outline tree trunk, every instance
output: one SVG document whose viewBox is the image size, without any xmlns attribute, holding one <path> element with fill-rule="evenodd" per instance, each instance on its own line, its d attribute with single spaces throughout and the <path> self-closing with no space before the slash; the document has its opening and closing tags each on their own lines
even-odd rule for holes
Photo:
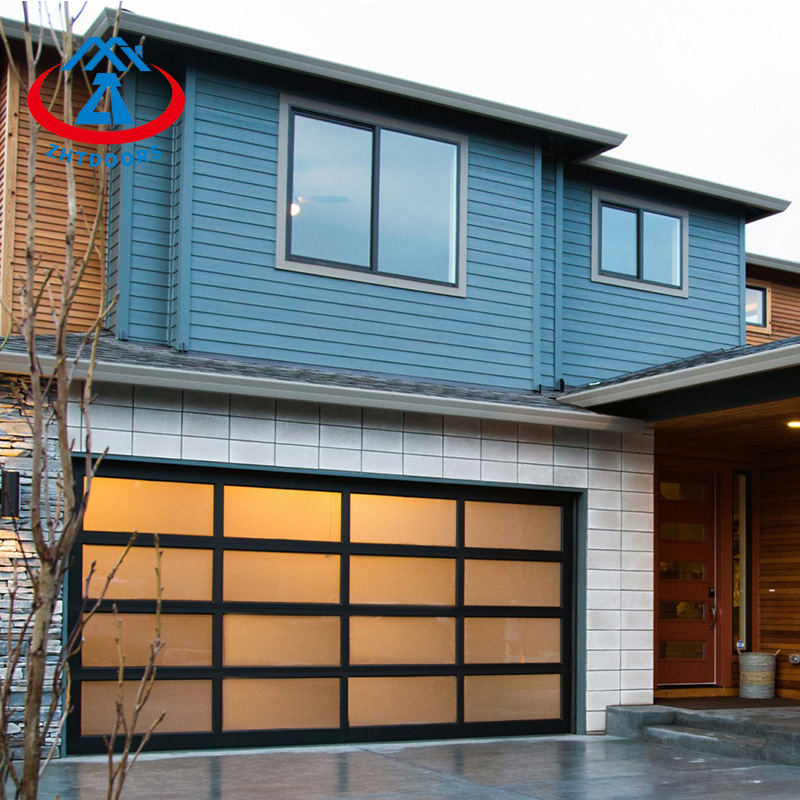
<svg viewBox="0 0 800 800">
<path fill-rule="evenodd" d="M 57 598 L 57 579 L 54 565 L 46 562 L 42 563 L 38 579 L 35 583 L 36 591 L 33 599 L 35 610 L 31 635 L 31 643 L 27 661 L 27 696 L 25 706 L 24 742 L 25 758 L 23 769 L 23 789 L 22 800 L 37 800 L 42 745 L 41 730 L 41 711 L 43 694 L 46 677 L 46 664 L 50 627 Z"/>
</svg>

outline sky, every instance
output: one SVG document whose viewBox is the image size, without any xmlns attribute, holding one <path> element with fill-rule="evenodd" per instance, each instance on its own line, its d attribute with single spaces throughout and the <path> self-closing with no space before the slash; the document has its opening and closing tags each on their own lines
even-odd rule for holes
<svg viewBox="0 0 800 800">
<path fill-rule="evenodd" d="M 800 262 L 800 62 L 797 39 L 800 22 L 800 3 L 793 0 L 444 0 L 308 0 L 196 2 L 124 0 L 124 10 L 168 21 L 627 133 L 628 139 L 608 155 L 795 201 L 787 212 L 747 226 L 747 251 Z M 75 27 L 80 33 L 89 25 L 106 3 L 88 2 Z M 1 1 L 2 16 L 21 18 L 20 3 Z M 32 19 L 38 15 L 38 4 L 29 3 Z M 73 15 L 81 4 L 71 3 Z"/>
</svg>

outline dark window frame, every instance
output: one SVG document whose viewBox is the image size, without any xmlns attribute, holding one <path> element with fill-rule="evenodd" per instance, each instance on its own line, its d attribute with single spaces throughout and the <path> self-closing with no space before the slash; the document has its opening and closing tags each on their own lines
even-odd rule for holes
<svg viewBox="0 0 800 800">
<path fill-rule="evenodd" d="M 762 295 L 763 324 L 748 322 L 746 308 L 744 310 L 746 330 L 754 333 L 767 334 L 771 334 L 771 296 L 772 288 L 771 284 L 766 282 L 753 280 L 747 280 L 745 287 L 745 307 L 746 305 L 746 295 L 748 288 L 757 291 Z"/>
<path fill-rule="evenodd" d="M 411 121 L 349 108 L 321 101 L 282 95 L 280 101 L 278 172 L 278 219 L 276 268 L 453 296 L 466 296 L 467 190 L 468 139 L 466 135 Z M 294 166 L 294 119 L 297 114 L 365 130 L 373 130 L 373 142 L 370 235 L 370 266 L 366 267 L 329 260 L 291 255 L 291 194 Z M 378 257 L 380 136 L 382 130 L 443 142 L 456 146 L 455 229 L 455 273 L 453 282 L 411 276 L 380 270 Z"/>
<path fill-rule="evenodd" d="M 591 277 L 592 281 L 680 297 L 689 297 L 688 255 L 689 225 L 689 213 L 684 209 L 669 206 L 642 198 L 595 190 L 592 194 L 592 246 Z M 679 256 L 679 284 L 666 283 L 650 280 L 644 277 L 644 213 L 650 213 L 677 219 L 680 225 Z M 636 276 L 602 268 L 602 212 L 605 207 L 636 213 Z"/>
</svg>

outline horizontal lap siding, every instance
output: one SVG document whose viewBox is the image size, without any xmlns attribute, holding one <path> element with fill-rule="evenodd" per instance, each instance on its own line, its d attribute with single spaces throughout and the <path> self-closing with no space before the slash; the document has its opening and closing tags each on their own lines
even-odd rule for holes
<svg viewBox="0 0 800 800">
<path fill-rule="evenodd" d="M 192 236 L 191 349 L 215 354 L 252 357 L 310 365 L 402 375 L 426 380 L 449 380 L 523 388 L 532 387 L 533 148 L 479 136 L 469 138 L 468 297 L 459 298 L 275 270 L 278 131 L 278 91 L 242 76 L 213 74 L 199 70 L 197 80 Z"/>
<path fill-rule="evenodd" d="M 618 287 L 591 281 L 591 184 L 569 177 L 565 182 L 564 220 L 563 339 L 564 372 L 567 383 L 575 385 L 604 379 L 700 353 L 740 344 L 741 325 L 739 221 L 735 216 L 684 204 L 689 213 L 689 298 L 680 298 L 641 290 Z"/>
<path fill-rule="evenodd" d="M 141 163 L 137 160 L 132 168 L 134 202 L 131 218 L 131 260 L 129 294 L 130 310 L 130 322 L 127 337 L 133 340 L 160 343 L 168 343 L 170 284 L 170 249 L 172 233 L 172 208 L 176 193 L 173 191 L 172 168 L 174 126 L 162 133 L 135 145 L 137 151 L 157 147 L 162 154 L 158 160 Z M 136 115 L 138 125 L 151 120 L 163 112 L 169 101 L 169 87 L 162 77 L 144 73 L 137 74 Z"/>
</svg>

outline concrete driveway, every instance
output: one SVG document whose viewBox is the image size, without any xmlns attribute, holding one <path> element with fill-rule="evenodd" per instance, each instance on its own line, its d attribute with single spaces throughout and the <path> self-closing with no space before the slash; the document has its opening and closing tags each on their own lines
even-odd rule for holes
<svg viewBox="0 0 800 800">
<path fill-rule="evenodd" d="M 535 797 L 541 800 L 677 800 L 757 798 L 797 798 L 800 791 L 800 768 L 698 754 L 661 745 L 599 736 L 561 736 L 438 743 L 391 744 L 162 755 L 149 755 L 139 760 L 123 793 L 125 800 L 332 800 L 337 797 L 358 800 L 516 800 Z M 65 759 L 48 767 L 39 797 L 66 800 L 102 800 L 105 796 L 105 765 L 99 757 Z"/>
</svg>

